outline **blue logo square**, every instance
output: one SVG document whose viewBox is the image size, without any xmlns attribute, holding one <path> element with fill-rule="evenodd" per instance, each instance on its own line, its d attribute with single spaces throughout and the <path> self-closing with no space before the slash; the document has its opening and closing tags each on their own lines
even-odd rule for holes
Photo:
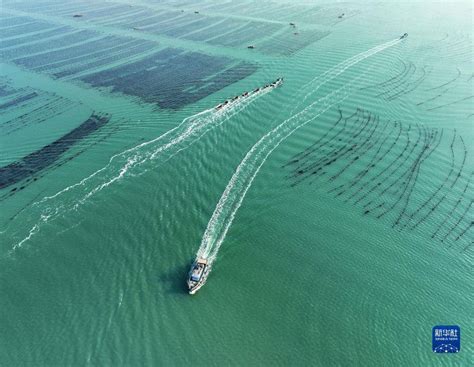
<svg viewBox="0 0 474 367">
<path fill-rule="evenodd" d="M 461 338 L 460 327 L 456 325 L 439 325 L 433 327 L 432 332 L 432 348 L 433 352 L 438 353 L 458 353 L 460 350 L 460 342 Z"/>
</svg>

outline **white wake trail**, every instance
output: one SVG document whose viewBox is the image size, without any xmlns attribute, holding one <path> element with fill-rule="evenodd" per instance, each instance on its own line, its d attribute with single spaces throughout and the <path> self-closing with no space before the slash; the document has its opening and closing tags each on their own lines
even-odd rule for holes
<svg viewBox="0 0 474 367">
<path fill-rule="evenodd" d="M 308 82 L 301 88 L 301 92 L 306 94 L 296 105 L 292 111 L 291 115 L 300 107 L 302 106 L 304 102 L 322 86 L 342 73 L 352 66 L 383 50 L 384 50 L 401 42 L 402 41 L 398 38 L 372 48 L 349 58 L 331 68 L 322 74 L 317 76 Z"/>
<path fill-rule="evenodd" d="M 237 168 L 226 187 L 216 207 L 205 231 L 196 257 L 208 259 L 209 266 L 213 263 L 237 212 L 243 200 L 253 181 L 270 154 L 289 136 L 295 131 L 315 119 L 334 105 L 340 102 L 348 96 L 348 88 L 356 81 L 353 81 L 324 97 L 318 99 L 310 104 L 301 111 L 283 122 L 263 136 L 247 153 Z M 323 85 L 340 75 L 350 67 L 375 54 L 398 43 L 400 39 L 396 39 L 361 53 L 337 65 L 307 84 L 307 86 L 313 86 L 313 90 L 307 93 L 300 104 Z"/>
<path fill-rule="evenodd" d="M 77 183 L 66 188 L 51 196 L 45 197 L 36 204 L 48 201 L 60 196 L 69 191 L 82 187 L 84 191 L 83 201 L 109 185 L 122 178 L 133 168 L 151 160 L 157 159 L 164 153 L 172 149 L 184 150 L 194 142 L 212 129 L 220 125 L 241 111 L 256 99 L 269 92 L 272 89 L 267 89 L 250 95 L 245 99 L 236 101 L 229 104 L 225 109 L 217 110 L 214 108 L 206 110 L 185 119 L 176 127 L 154 139 L 140 144 L 115 155 L 110 158 L 108 164 Z M 94 179 L 100 182 L 91 189 L 90 184 Z M 74 195 L 76 199 L 78 195 Z"/>
<path fill-rule="evenodd" d="M 251 149 L 240 163 L 228 184 L 218 203 L 204 234 L 197 256 L 208 259 L 210 264 L 214 261 L 237 212 L 247 192 L 256 176 L 268 157 L 279 145 L 283 141 L 296 130 L 301 127 L 314 120 L 334 105 L 340 102 L 346 97 L 342 96 L 334 101 L 334 97 L 346 88 L 342 88 L 324 97 L 313 103 L 320 103 L 319 108 L 314 113 L 313 117 L 302 122 L 300 118 L 295 117 L 287 121 L 286 130 L 281 125 L 264 135 Z"/>
<path fill-rule="evenodd" d="M 181 124 L 153 140 L 145 142 L 112 156 L 106 166 L 96 171 L 79 182 L 67 187 L 53 195 L 45 197 L 31 206 L 36 210 L 30 210 L 29 215 L 34 217 L 36 222 L 29 231 L 28 235 L 20 241 L 13 245 L 13 250 L 21 246 L 39 232 L 41 226 L 72 210 L 76 210 L 93 196 L 102 190 L 119 181 L 127 175 L 139 175 L 143 173 L 145 163 L 151 163 L 153 168 L 188 148 L 211 130 L 220 125 L 244 109 L 257 99 L 270 92 L 274 88 L 266 88 L 228 103 L 225 107 L 218 110 L 214 108 L 206 110 L 183 120 Z"/>
</svg>

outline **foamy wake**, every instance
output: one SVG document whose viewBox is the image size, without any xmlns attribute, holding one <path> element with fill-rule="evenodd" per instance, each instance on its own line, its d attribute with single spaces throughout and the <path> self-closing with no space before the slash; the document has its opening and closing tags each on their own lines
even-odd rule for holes
<svg viewBox="0 0 474 367">
<path fill-rule="evenodd" d="M 220 247 L 247 192 L 260 169 L 270 155 L 279 145 L 283 141 L 295 131 L 315 119 L 334 105 L 346 98 L 350 91 L 351 87 L 359 77 L 344 86 L 323 97 L 319 98 L 297 113 L 267 133 L 248 151 L 244 158 L 238 166 L 226 187 L 216 207 L 205 231 L 196 256 L 208 259 L 210 267 L 215 260 Z M 396 39 L 373 48 L 348 59 L 332 68 L 320 76 L 313 79 L 302 88 L 302 93 L 306 93 L 299 104 L 300 107 L 310 96 L 314 96 L 321 86 L 339 76 L 349 68 L 367 58 L 400 42 L 400 40 Z"/>
<path fill-rule="evenodd" d="M 79 182 L 67 187 L 53 195 L 45 197 L 41 200 L 35 203 L 29 211 L 27 220 L 31 223 L 31 216 L 35 222 L 29 231 L 28 235 L 13 245 L 13 250 L 17 249 L 39 232 L 41 226 L 72 210 L 76 210 L 99 192 L 127 176 L 140 176 L 149 169 L 145 167 L 157 168 L 156 166 L 168 160 L 180 152 L 188 148 L 211 130 L 220 125 L 241 111 L 258 98 L 270 92 L 274 88 L 266 88 L 256 92 L 252 92 L 247 96 L 228 103 L 225 107 L 218 110 L 214 108 L 206 110 L 183 120 L 181 124 L 155 139 L 143 143 L 112 156 L 106 166 L 96 171 Z"/>
</svg>

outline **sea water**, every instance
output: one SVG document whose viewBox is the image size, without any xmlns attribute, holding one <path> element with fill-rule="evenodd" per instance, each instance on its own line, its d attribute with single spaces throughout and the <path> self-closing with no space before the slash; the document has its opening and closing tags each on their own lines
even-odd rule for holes
<svg viewBox="0 0 474 367">
<path fill-rule="evenodd" d="M 5 365 L 313 365 L 320 366 L 371 365 L 467 365 L 473 350 L 470 310 L 472 306 L 473 211 L 472 6 L 469 2 L 449 4 L 427 2 L 371 3 L 175 1 L 9 1 L 3 1 L 0 23 L 1 50 L 0 131 L 0 263 L 0 358 Z M 431 350 L 431 328 L 443 324 L 461 326 L 461 351 L 454 355 L 435 355 Z M 212 259 L 212 270 L 205 286 L 194 296 L 188 296 L 184 279 L 196 255 Z M 283 86 L 236 101 L 232 108 L 220 111 L 213 108 L 224 101 L 272 82 L 284 76 Z M 93 115 L 107 120 L 103 127 L 86 123 Z"/>
</svg>

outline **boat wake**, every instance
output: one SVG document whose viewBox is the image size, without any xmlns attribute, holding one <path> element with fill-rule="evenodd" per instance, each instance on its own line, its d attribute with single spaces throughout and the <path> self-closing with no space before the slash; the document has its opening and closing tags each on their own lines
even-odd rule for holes
<svg viewBox="0 0 474 367">
<path fill-rule="evenodd" d="M 253 181 L 270 154 L 289 136 L 298 129 L 319 117 L 323 113 L 333 106 L 339 103 L 348 96 L 352 86 L 362 76 L 359 76 L 340 88 L 323 97 L 317 99 L 264 135 L 247 153 L 235 171 L 224 191 L 216 207 L 204 233 L 201 244 L 196 256 L 200 258 L 207 259 L 210 267 L 215 260 L 220 247 L 247 192 L 251 186 Z M 306 93 L 297 106 L 301 106 L 306 100 L 312 96 L 325 84 L 339 76 L 352 66 L 371 56 L 397 44 L 401 41 L 398 39 L 382 44 L 348 59 L 332 68 L 320 76 L 313 79 L 302 88 L 302 93 Z"/>
<path fill-rule="evenodd" d="M 292 113 L 304 104 L 310 96 L 314 95 L 321 87 L 331 80 L 335 78 L 352 66 L 380 52 L 401 42 L 401 38 L 399 38 L 389 41 L 353 56 L 331 68 L 322 74 L 316 77 L 301 87 L 301 93 L 305 94 L 294 108 Z"/>
<path fill-rule="evenodd" d="M 139 176 L 165 162 L 180 152 L 188 148 L 211 130 L 220 125 L 244 109 L 253 102 L 274 89 L 272 88 L 260 88 L 257 90 L 243 95 L 228 102 L 224 107 L 209 109 L 184 119 L 179 125 L 153 140 L 148 141 L 126 150 L 111 157 L 107 165 L 93 173 L 79 182 L 67 187 L 51 196 L 47 196 L 32 205 L 28 213 L 27 223 L 31 223 L 31 217 L 36 222 L 29 231 L 27 236 L 20 240 L 14 240 L 13 251 L 28 241 L 40 230 L 41 226 L 70 211 L 76 210 L 90 199 L 94 195 L 127 176 Z"/>
</svg>

